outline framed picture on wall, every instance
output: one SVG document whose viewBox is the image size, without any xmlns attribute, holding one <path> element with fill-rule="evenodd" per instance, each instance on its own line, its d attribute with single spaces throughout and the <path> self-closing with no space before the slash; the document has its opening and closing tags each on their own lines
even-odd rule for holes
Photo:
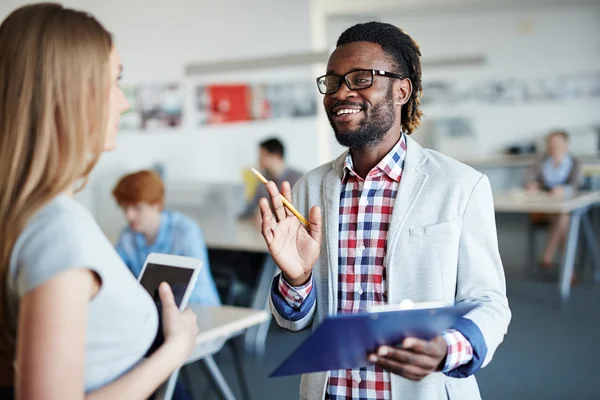
<svg viewBox="0 0 600 400">
<path fill-rule="evenodd" d="M 261 82 L 250 84 L 239 83 L 225 84 L 213 84 L 198 86 L 195 93 L 196 113 L 196 120 L 198 125 L 212 125 L 257 120 L 307 117 L 317 115 L 317 107 L 314 88 L 312 82 L 298 81 L 286 81 L 271 83 Z"/>
<path fill-rule="evenodd" d="M 145 130 L 150 130 L 180 127 L 182 120 L 182 92 L 179 84 L 172 83 L 170 84 L 160 84 L 139 86 L 137 94 L 137 100 L 141 116 L 141 128 Z"/>
<path fill-rule="evenodd" d="M 314 83 L 306 81 L 286 81 L 288 82 L 272 83 L 266 85 L 266 96 L 270 106 L 272 118 L 292 118 L 314 116 L 317 114 L 317 108 Z"/>
</svg>

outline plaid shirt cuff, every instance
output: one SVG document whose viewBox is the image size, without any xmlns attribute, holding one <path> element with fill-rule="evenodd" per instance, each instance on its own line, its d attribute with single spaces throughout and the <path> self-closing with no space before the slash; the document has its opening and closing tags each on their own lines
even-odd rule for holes
<svg viewBox="0 0 600 400">
<path fill-rule="evenodd" d="M 442 336 L 445 340 L 447 344 L 447 352 L 446 361 L 442 372 L 448 372 L 471 361 L 473 357 L 473 348 L 467 339 L 457 330 L 447 330 L 442 333 Z"/>
<path fill-rule="evenodd" d="M 283 274 L 280 274 L 279 282 L 278 287 L 280 293 L 288 304 L 295 309 L 299 309 L 301 305 L 308 296 L 312 290 L 313 285 L 312 272 L 309 280 L 305 285 L 298 287 L 293 287 L 283 278 Z"/>
</svg>

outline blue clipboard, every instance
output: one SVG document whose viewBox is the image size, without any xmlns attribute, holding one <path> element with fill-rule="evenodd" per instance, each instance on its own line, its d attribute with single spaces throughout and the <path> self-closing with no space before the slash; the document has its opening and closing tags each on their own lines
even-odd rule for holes
<svg viewBox="0 0 600 400">
<path fill-rule="evenodd" d="M 458 320 L 478 305 L 472 303 L 455 305 L 450 307 L 341 314 L 330 316 L 275 369 L 269 377 L 275 377 L 342 369 L 348 369 L 364 367 L 372 364 L 367 358 L 368 354 L 381 345 L 396 345 L 407 337 L 415 337 L 430 340 L 456 324 Z"/>
</svg>

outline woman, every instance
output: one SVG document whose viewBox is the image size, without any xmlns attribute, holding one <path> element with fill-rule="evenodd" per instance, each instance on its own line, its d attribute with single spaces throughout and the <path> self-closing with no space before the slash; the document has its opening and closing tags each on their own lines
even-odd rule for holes
<svg viewBox="0 0 600 400">
<path fill-rule="evenodd" d="M 114 149 L 119 115 L 129 107 L 118 83 L 121 69 L 119 56 L 109 33 L 90 15 L 53 4 L 35 4 L 16 9 L 0 26 L 0 209 L 0 386 L 4 387 L 0 397 L 7 395 L 14 383 L 16 397 L 20 399 L 106 399 L 146 399 L 189 355 L 194 347 L 197 330 L 195 316 L 190 310 L 179 312 L 169 287 L 163 283 L 160 293 L 163 305 L 164 344 L 148 358 L 143 358 L 157 334 L 158 316 L 154 302 L 130 273 L 89 212 L 72 199 L 75 183 L 88 175 L 102 151 Z"/>
<path fill-rule="evenodd" d="M 564 131 L 558 130 L 550 133 L 546 138 L 547 150 L 535 163 L 527 175 L 526 186 L 527 190 L 531 192 L 544 191 L 558 199 L 572 196 L 577 191 L 580 180 L 580 161 L 569 152 L 569 135 Z M 543 269 L 551 269 L 557 248 L 565 240 L 570 220 L 568 214 L 551 215 L 545 214 L 531 214 L 530 219 L 533 224 L 541 224 L 550 223 L 550 233 L 548 242 L 539 265 Z"/>
</svg>

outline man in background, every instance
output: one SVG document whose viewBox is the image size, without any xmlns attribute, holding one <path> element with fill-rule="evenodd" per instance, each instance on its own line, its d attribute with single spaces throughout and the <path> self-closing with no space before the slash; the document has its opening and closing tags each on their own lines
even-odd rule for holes
<svg viewBox="0 0 600 400">
<path fill-rule="evenodd" d="M 116 201 L 121 208 L 128 223 L 128 227 L 123 230 L 118 241 L 116 248 L 119 254 L 134 276 L 138 277 L 148 255 L 152 252 L 200 258 L 203 264 L 195 286 L 189 298 L 190 303 L 209 305 L 221 305 L 220 299 L 210 269 L 206 245 L 200 228 L 196 222 L 181 213 L 164 209 L 165 202 L 164 185 L 159 175 L 154 171 L 144 170 L 121 177 L 113 191 L 113 195 Z"/>
<path fill-rule="evenodd" d="M 546 152 L 535 162 L 526 179 L 526 187 L 528 191 L 533 192 L 545 191 L 558 199 L 572 196 L 577 190 L 581 176 L 580 161 L 569 152 L 569 135 L 564 131 L 558 130 L 550 133 L 546 139 Z M 549 215 L 545 214 L 531 214 L 531 222 L 535 224 L 544 223 L 550 223 L 549 239 L 540 263 L 542 269 L 551 269 L 557 248 L 565 240 L 570 220 L 568 214 Z"/>
<path fill-rule="evenodd" d="M 259 164 L 263 174 L 267 179 L 275 182 L 279 187 L 285 180 L 293 186 L 303 173 L 288 167 L 285 162 L 285 149 L 283 144 L 278 138 L 270 138 L 259 143 Z M 258 207 L 259 199 L 263 197 L 268 197 L 268 193 L 264 185 L 260 184 L 251 200 L 246 205 L 239 218 L 250 218 L 258 215 Z"/>
</svg>

